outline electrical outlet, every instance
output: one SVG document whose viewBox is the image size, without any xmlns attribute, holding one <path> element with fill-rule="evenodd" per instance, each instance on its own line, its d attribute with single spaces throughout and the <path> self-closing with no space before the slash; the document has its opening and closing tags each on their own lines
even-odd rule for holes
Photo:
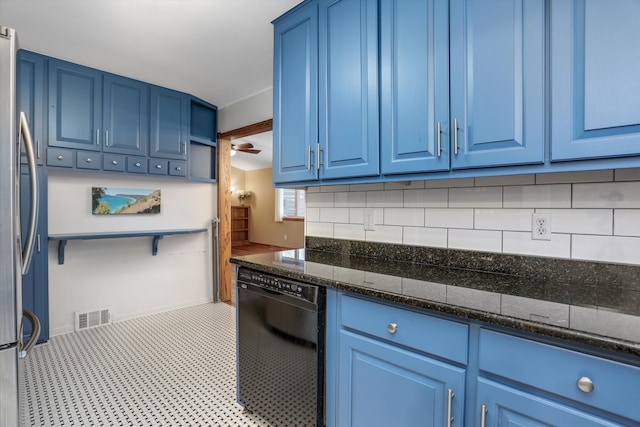
<svg viewBox="0 0 640 427">
<path fill-rule="evenodd" d="M 366 208 L 365 210 L 364 208 L 364 230 L 373 231 L 375 231 L 375 213 L 374 209 L 370 208 Z"/>
<path fill-rule="evenodd" d="M 532 213 L 532 240 L 551 240 L 551 214 L 547 213 Z"/>
<path fill-rule="evenodd" d="M 283 237 L 285 241 L 288 239 L 287 233 L 286 235 L 285 233 Z"/>
</svg>

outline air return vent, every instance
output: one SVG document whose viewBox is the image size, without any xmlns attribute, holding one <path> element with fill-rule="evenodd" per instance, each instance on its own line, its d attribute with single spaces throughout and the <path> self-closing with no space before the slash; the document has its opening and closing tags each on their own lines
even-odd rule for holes
<svg viewBox="0 0 640 427">
<path fill-rule="evenodd" d="M 83 312 L 75 312 L 75 330 L 78 331 L 92 328 L 100 326 L 111 323 L 111 315 L 109 309 L 102 309 L 98 310 Z"/>
</svg>

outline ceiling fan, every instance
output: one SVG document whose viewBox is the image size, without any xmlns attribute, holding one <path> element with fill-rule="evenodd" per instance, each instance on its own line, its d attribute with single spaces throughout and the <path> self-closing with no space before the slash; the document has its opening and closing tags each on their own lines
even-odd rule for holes
<svg viewBox="0 0 640 427">
<path fill-rule="evenodd" d="M 232 150 L 238 152 L 244 152 L 252 154 L 257 154 L 261 152 L 261 150 L 255 149 L 254 148 L 253 144 L 249 143 L 242 143 L 238 144 L 232 144 L 231 149 Z"/>
</svg>

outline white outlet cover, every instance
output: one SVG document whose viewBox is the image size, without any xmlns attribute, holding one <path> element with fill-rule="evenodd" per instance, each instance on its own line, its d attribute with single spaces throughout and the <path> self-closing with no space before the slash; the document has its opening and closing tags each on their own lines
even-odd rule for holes
<svg viewBox="0 0 640 427">
<path fill-rule="evenodd" d="M 532 213 L 532 240 L 551 240 L 551 213 Z"/>
<path fill-rule="evenodd" d="M 364 230 L 371 231 L 375 231 L 375 213 L 374 209 L 370 208 L 366 208 L 365 210 L 364 208 Z"/>
</svg>

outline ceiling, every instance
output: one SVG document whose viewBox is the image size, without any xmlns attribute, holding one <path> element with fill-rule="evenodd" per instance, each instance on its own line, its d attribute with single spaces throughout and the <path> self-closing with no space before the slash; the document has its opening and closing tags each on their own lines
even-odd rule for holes
<svg viewBox="0 0 640 427">
<path fill-rule="evenodd" d="M 299 0 L 0 0 L 0 24 L 17 29 L 20 46 L 25 49 L 189 93 L 222 108 L 270 88 L 272 84 L 273 32 L 271 21 L 301 1 Z"/>
<path fill-rule="evenodd" d="M 231 166 L 245 171 L 250 170 L 269 168 L 272 166 L 272 145 L 273 131 L 262 133 L 239 139 L 233 139 L 232 144 L 251 143 L 254 147 L 254 149 L 258 149 L 262 151 L 257 154 L 252 154 L 238 151 L 236 154 L 231 157 Z"/>
</svg>

